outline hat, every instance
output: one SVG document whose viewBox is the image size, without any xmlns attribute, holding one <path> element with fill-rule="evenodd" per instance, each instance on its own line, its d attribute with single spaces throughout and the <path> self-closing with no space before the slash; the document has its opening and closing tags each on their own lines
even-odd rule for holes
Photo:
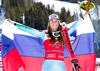
<svg viewBox="0 0 100 71">
<path fill-rule="evenodd" d="M 50 15 L 49 16 L 49 20 L 56 18 L 54 19 L 59 19 L 58 15 L 56 14 L 52 14 Z"/>
</svg>

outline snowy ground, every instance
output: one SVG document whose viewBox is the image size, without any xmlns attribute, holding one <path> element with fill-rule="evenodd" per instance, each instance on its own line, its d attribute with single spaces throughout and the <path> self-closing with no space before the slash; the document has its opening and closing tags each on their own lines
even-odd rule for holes
<svg viewBox="0 0 100 71">
<path fill-rule="evenodd" d="M 97 68 L 97 71 L 100 71 L 100 68 Z"/>
<path fill-rule="evenodd" d="M 97 71 L 100 71 L 100 58 L 96 58 L 96 63 L 98 66 L 97 67 Z"/>
</svg>

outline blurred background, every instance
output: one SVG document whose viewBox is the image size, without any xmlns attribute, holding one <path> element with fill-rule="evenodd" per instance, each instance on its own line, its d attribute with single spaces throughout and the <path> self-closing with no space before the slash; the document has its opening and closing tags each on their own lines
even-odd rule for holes
<svg viewBox="0 0 100 71">
<path fill-rule="evenodd" d="M 51 13 L 55 13 L 59 15 L 61 22 L 66 22 L 67 24 L 76 20 L 80 17 L 80 15 L 81 11 L 79 6 L 77 2 L 78 1 L 85 1 L 83 0 L 0 0 L 0 7 L 3 8 L 6 13 L 5 16 L 6 18 L 10 18 L 11 20 L 16 21 L 18 22 L 26 25 L 39 30 L 45 30 L 47 27 L 48 17 Z M 91 0 L 95 5 L 96 6 L 95 9 L 94 9 L 90 11 L 90 17 L 93 24 L 95 30 L 97 34 L 98 42 L 99 47 L 100 47 L 100 1 L 98 0 Z M 98 56 L 100 59 L 100 48 L 98 48 L 97 49 L 97 45 L 95 45 L 95 50 L 97 54 L 97 58 Z"/>
</svg>

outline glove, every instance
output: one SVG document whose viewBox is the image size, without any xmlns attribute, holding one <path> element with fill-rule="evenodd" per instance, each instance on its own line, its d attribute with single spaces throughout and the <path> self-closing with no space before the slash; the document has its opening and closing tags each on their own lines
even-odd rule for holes
<svg viewBox="0 0 100 71">
<path fill-rule="evenodd" d="M 66 23 L 64 22 L 63 22 L 59 24 L 63 27 L 62 28 L 66 27 Z"/>
<path fill-rule="evenodd" d="M 76 71 L 80 71 L 81 67 L 77 64 L 74 64 L 75 70 Z"/>
<path fill-rule="evenodd" d="M 79 64 L 78 63 L 77 65 L 78 61 L 77 59 L 73 59 L 70 61 L 74 64 L 73 71 L 80 71 L 81 66 L 80 68 Z"/>
</svg>

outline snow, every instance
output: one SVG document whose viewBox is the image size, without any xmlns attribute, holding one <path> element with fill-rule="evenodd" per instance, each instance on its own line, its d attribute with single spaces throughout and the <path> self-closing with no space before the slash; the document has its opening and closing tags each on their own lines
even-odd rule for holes
<svg viewBox="0 0 100 71">
<path fill-rule="evenodd" d="M 70 11 L 73 16 L 73 14 L 76 10 L 79 14 L 80 10 L 79 12 L 79 7 L 78 3 L 76 3 L 64 2 L 56 0 L 36 0 L 36 2 L 42 2 L 45 6 L 49 4 L 51 8 L 54 4 L 54 10 L 60 12 L 61 10 L 61 8 L 65 7 L 66 11 L 69 10 L 70 10 Z"/>
<path fill-rule="evenodd" d="M 96 58 L 96 64 L 99 65 L 100 65 L 100 58 Z"/>
<path fill-rule="evenodd" d="M 100 71 L 100 58 L 96 58 L 96 65 L 99 65 L 97 67 L 97 71 Z"/>
</svg>

